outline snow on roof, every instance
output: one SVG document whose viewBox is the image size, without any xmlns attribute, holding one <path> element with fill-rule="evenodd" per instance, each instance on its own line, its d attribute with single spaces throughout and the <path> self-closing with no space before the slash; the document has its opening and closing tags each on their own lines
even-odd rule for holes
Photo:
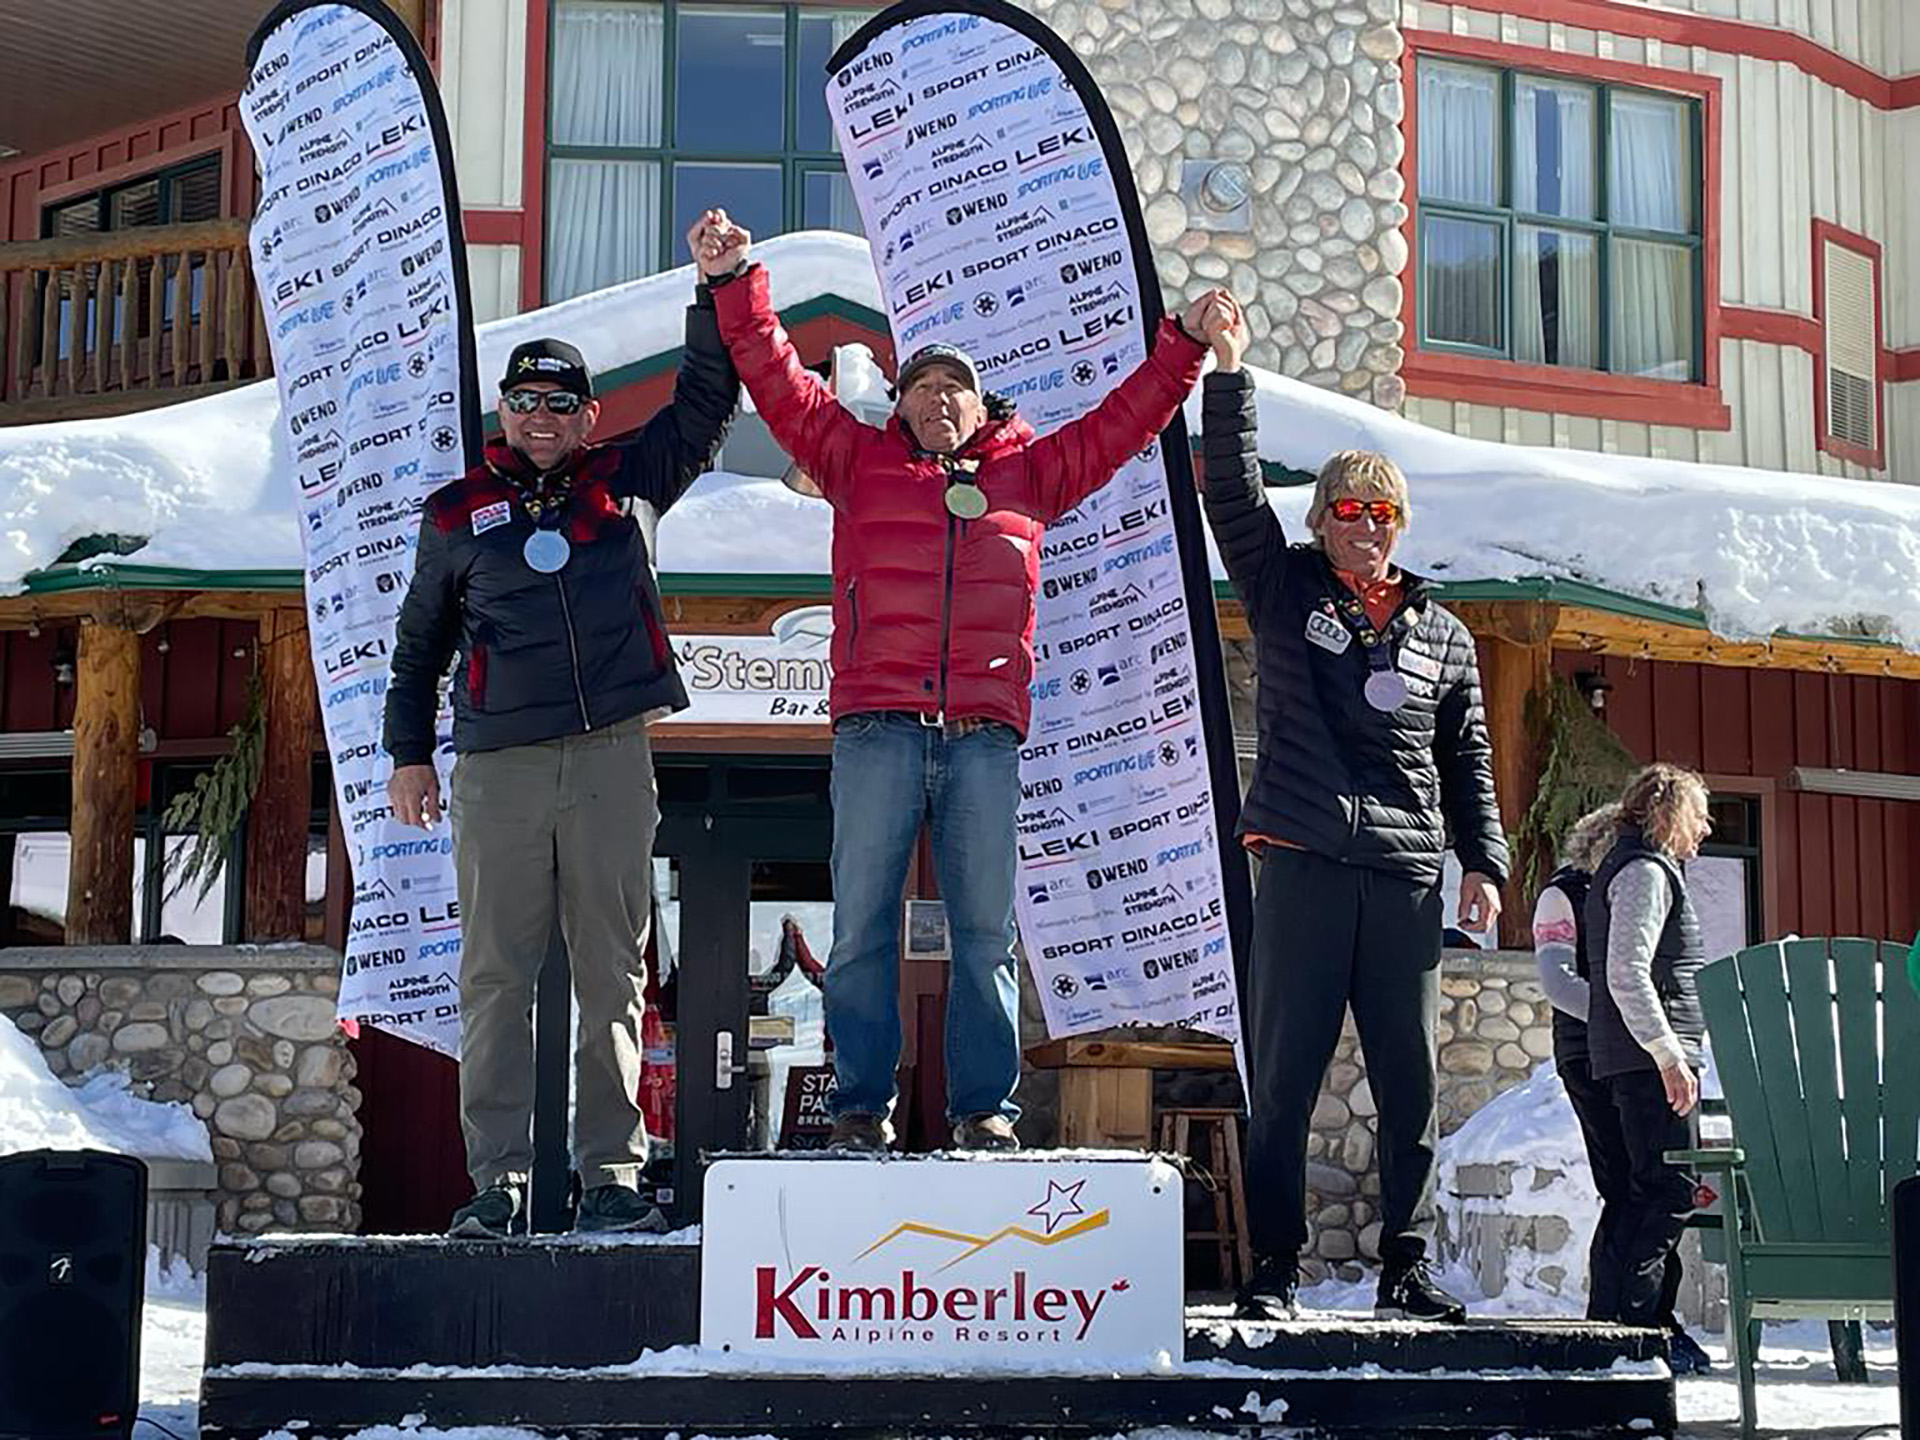
<svg viewBox="0 0 1920 1440">
<path fill-rule="evenodd" d="M 1744 639 L 1781 631 L 1885 639 L 1920 652 L 1920 487 L 1503 444 L 1446 434 L 1357 401 L 1256 369 L 1262 458 L 1310 472 L 1338 448 L 1376 448 L 1394 457 L 1410 477 L 1416 519 L 1402 553 L 1408 566 L 1448 581 L 1563 578 L 1701 613 L 1715 632 Z M 214 572 L 300 569 L 302 562 L 276 388 L 268 382 L 132 416 L 0 430 L 0 592 L 15 592 L 77 540 L 103 533 L 148 537 L 127 563 Z M 766 478 L 719 473 L 705 478 L 661 523 L 657 557 L 666 573 L 826 574 L 831 512 Z M 603 373 L 677 348 L 692 274 L 685 268 L 479 327 L 483 397 L 513 344 L 541 334 L 568 338 Z M 773 239 L 759 246 L 781 308 L 831 296 L 876 309 L 880 302 L 869 249 L 855 237 L 815 232 Z M 1303 535 L 1306 489 L 1272 489 L 1268 498 L 1293 535 Z M 856 366 L 848 403 L 885 406 L 877 371 Z M 1198 427 L 1198 397 L 1188 407 L 1189 426 Z"/>
</svg>

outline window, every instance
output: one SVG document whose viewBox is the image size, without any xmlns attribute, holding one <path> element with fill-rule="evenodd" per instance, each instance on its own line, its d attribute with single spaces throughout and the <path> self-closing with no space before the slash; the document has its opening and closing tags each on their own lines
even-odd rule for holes
<svg viewBox="0 0 1920 1440">
<path fill-rule="evenodd" d="M 550 303 L 684 263 L 682 237 L 702 208 L 722 205 L 759 238 L 810 227 L 860 232 L 859 220 L 823 100 L 824 65 L 834 51 L 872 12 L 783 6 L 699 5 L 672 0 L 558 0 L 552 15 L 545 292 Z"/>
<path fill-rule="evenodd" d="M 1878 371 L 1881 332 L 1879 321 L 1879 248 L 1870 242 L 1823 224 L 1816 224 L 1816 315 L 1820 325 L 1822 350 L 1818 360 L 1818 433 L 1822 448 L 1874 469 L 1883 466 Z"/>
<path fill-rule="evenodd" d="M 1418 62 L 1418 340 L 1421 347 L 1681 383 L 1699 380 L 1701 369 L 1700 118 L 1696 101 L 1648 91 L 1424 57 Z"/>
<path fill-rule="evenodd" d="M 1710 796 L 1708 809 L 1714 829 L 1697 856 L 1684 865 L 1688 889 L 1700 925 L 1705 952 L 1709 960 L 1745 948 L 1763 938 L 1762 874 L 1761 869 L 1762 816 L 1760 799 L 1752 795 L 1717 793 Z"/>
<path fill-rule="evenodd" d="M 76 199 L 65 200 L 43 212 L 42 228 L 46 238 L 63 238 L 214 220 L 221 217 L 222 173 L 220 156 L 212 154 Z M 113 337 L 118 344 L 125 323 L 131 318 L 140 339 L 150 335 L 149 301 L 154 261 L 142 260 L 138 284 L 138 297 L 131 316 L 122 313 L 117 291 L 114 296 Z M 61 274 L 59 340 L 61 358 L 66 358 L 72 334 L 68 314 L 75 281 L 70 273 Z M 178 260 L 168 256 L 163 263 L 162 330 L 172 327 L 174 298 L 171 282 Z M 204 292 L 204 262 L 197 259 L 190 265 L 189 312 L 192 319 L 199 318 Z M 92 334 L 96 287 L 90 286 L 85 331 Z"/>
</svg>

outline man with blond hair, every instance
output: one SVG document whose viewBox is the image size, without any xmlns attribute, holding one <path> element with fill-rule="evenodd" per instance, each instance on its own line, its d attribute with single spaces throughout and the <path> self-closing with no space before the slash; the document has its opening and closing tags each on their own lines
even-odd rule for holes
<svg viewBox="0 0 1920 1440">
<path fill-rule="evenodd" d="M 1241 1314 L 1255 1319 L 1293 1316 L 1299 1263 L 1306 1241 L 1306 1148 L 1312 1113 L 1350 1005 L 1379 1115 L 1379 1316 L 1456 1321 L 1465 1309 L 1434 1282 L 1425 1260 L 1433 1219 L 1435 1060 L 1445 852 L 1451 846 L 1464 870 L 1455 916 L 1465 930 L 1485 930 L 1495 919 L 1509 860 L 1497 809 L 1472 636 L 1432 599 L 1426 580 L 1395 567 L 1391 557 L 1412 516 L 1405 478 L 1388 457 L 1356 450 L 1334 455 L 1321 470 L 1307 519 L 1312 541 L 1290 545 L 1264 495 L 1257 454 L 1253 383 L 1240 365 L 1247 335 L 1243 322 L 1212 343 L 1220 367 L 1204 383 L 1205 510 L 1232 583 L 1258 646 L 1258 755 L 1239 830 L 1260 861 L 1246 1011 L 1251 1086 L 1247 1181 L 1255 1272 L 1238 1297 Z"/>
</svg>

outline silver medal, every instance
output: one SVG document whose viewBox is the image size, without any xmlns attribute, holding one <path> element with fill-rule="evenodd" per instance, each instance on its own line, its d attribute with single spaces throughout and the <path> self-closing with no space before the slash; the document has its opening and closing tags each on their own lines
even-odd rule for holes
<svg viewBox="0 0 1920 1440">
<path fill-rule="evenodd" d="M 1401 675 L 1391 670 L 1378 670 L 1369 675 L 1364 687 L 1364 696 L 1369 704 L 1378 711 L 1391 712 L 1403 707 L 1409 697 L 1409 687 Z"/>
<path fill-rule="evenodd" d="M 950 513 L 958 518 L 966 520 L 978 519 L 988 511 L 988 502 L 984 492 L 977 484 L 962 481 L 950 484 L 945 490 L 945 504 Z"/>
<path fill-rule="evenodd" d="M 536 529 L 524 542 L 523 555 L 530 568 L 544 574 L 556 573 L 565 567 L 570 559 L 571 547 L 566 537 L 556 530 Z"/>
</svg>

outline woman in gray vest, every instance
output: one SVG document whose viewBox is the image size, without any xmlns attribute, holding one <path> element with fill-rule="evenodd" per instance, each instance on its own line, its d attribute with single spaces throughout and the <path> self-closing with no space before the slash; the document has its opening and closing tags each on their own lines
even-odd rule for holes
<svg viewBox="0 0 1920 1440">
<path fill-rule="evenodd" d="M 1710 832 L 1707 789 L 1698 775 L 1674 765 L 1654 764 L 1634 776 L 1622 796 L 1619 835 L 1593 875 L 1584 918 L 1591 965 L 1587 1036 L 1591 1076 L 1610 1090 L 1628 1169 L 1624 1192 L 1595 1261 L 1594 1290 L 1614 1297 L 1615 1317 L 1623 1323 L 1663 1327 L 1664 1276 L 1695 1201 L 1692 1176 L 1665 1161 L 1664 1154 L 1691 1145 L 1687 1119 L 1696 1105 L 1704 1026 L 1693 979 L 1704 957 L 1698 922 L 1682 868 Z"/>
</svg>

